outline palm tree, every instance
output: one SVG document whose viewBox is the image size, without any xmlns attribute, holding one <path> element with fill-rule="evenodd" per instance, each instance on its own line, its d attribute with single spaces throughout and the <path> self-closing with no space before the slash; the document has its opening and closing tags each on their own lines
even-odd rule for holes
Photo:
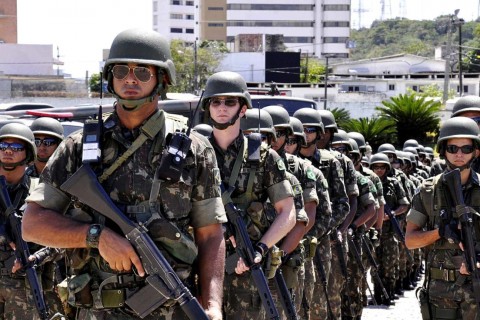
<svg viewBox="0 0 480 320">
<path fill-rule="evenodd" d="M 395 122 L 398 143 L 401 145 L 405 141 L 409 139 L 415 139 L 422 144 L 426 144 L 430 142 L 428 136 L 438 131 L 440 120 L 438 113 L 441 107 L 441 102 L 427 99 L 427 98 L 413 94 L 401 94 L 397 97 L 393 97 L 388 101 L 382 101 L 383 106 L 377 107 L 376 110 L 380 112 L 380 117 L 390 119 Z"/>
<path fill-rule="evenodd" d="M 396 136 L 395 123 L 391 120 L 384 118 L 361 118 L 359 119 L 352 119 L 344 124 L 344 129 L 348 132 L 358 132 L 362 134 L 367 142 L 372 146 L 372 150 L 376 151 L 379 145 L 387 142 L 391 143 L 396 140 Z"/>
<path fill-rule="evenodd" d="M 334 116 L 336 122 L 338 127 L 343 129 L 345 125 L 346 122 L 350 121 L 350 115 L 349 111 L 343 108 L 332 108 L 334 109 L 330 110 Z"/>
</svg>

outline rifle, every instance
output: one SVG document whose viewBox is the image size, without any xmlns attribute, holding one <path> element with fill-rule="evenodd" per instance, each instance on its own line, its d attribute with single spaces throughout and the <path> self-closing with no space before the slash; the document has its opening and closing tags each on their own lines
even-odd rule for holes
<svg viewBox="0 0 480 320">
<path fill-rule="evenodd" d="M 402 242 L 405 249 L 406 254 L 409 261 L 413 263 L 414 261 L 413 257 L 408 249 L 405 244 L 405 236 L 396 218 L 392 213 L 392 211 L 390 207 L 386 204 L 384 206 L 384 210 L 387 215 L 388 215 L 391 222 L 392 226 L 400 241 Z"/>
<path fill-rule="evenodd" d="M 360 254 L 356 245 L 352 238 L 353 234 L 352 236 L 348 235 L 347 234 L 347 239 L 349 248 L 353 254 L 354 257 L 356 262 L 364 276 L 366 280 L 367 276 L 367 271 L 364 265 L 363 264 Z M 368 281 L 365 281 L 370 294 L 375 305 L 377 305 L 377 301 L 376 301 L 373 293 L 368 282 Z"/>
<path fill-rule="evenodd" d="M 290 292 L 286 284 L 281 268 L 277 268 L 274 278 L 275 287 L 279 295 L 280 302 L 285 312 L 287 319 L 294 320 L 298 320 L 297 313 L 295 306 L 292 300 Z"/>
<path fill-rule="evenodd" d="M 234 236 L 236 244 L 236 253 L 228 257 L 226 263 L 226 269 L 228 273 L 233 273 L 232 269 L 237 263 L 239 257 L 241 257 L 249 268 L 252 276 L 252 279 L 257 288 L 264 308 L 267 315 L 266 319 L 273 319 L 278 320 L 280 319 L 278 311 L 276 307 L 264 273 L 260 265 L 260 264 L 254 262 L 256 252 L 252 244 L 240 210 L 235 207 L 231 200 L 224 201 L 224 203 L 226 214 Z M 221 188 L 221 193 L 224 194 L 225 189 L 222 183 Z M 286 309 L 285 309 L 286 313 L 290 312 Z M 280 295 L 282 296 L 281 292 L 279 291 Z"/>
<path fill-rule="evenodd" d="M 98 181 L 96 175 L 88 164 L 84 164 L 64 183 L 59 187 L 64 191 L 77 198 L 82 203 L 113 221 L 119 228 L 132 245 L 137 253 L 147 274 L 146 285 L 129 297 L 125 302 L 139 317 L 143 318 L 162 305 L 169 299 L 176 300 L 189 319 L 197 319 L 208 320 L 206 313 L 198 301 L 180 279 L 148 234 L 145 228 L 133 222 L 124 215 L 113 202 Z"/>
<path fill-rule="evenodd" d="M 30 254 L 28 244 L 22 239 L 21 224 L 21 215 L 12 203 L 8 191 L 5 176 L 1 175 L 0 178 L 0 206 L 3 212 L 3 224 L 8 224 L 10 228 L 10 234 L 12 235 L 15 246 L 15 254 L 22 266 L 31 289 L 37 311 L 39 315 L 40 319 L 49 319 L 49 311 L 46 305 L 43 294 L 41 284 L 36 271 L 36 265 L 29 260 Z"/>
<path fill-rule="evenodd" d="M 461 227 L 461 238 L 464 248 L 463 252 L 465 257 L 467 270 L 472 276 L 473 291 L 478 308 L 480 308 L 480 271 L 477 267 L 477 258 L 475 250 L 475 244 L 474 237 L 475 229 L 473 226 L 473 217 L 471 208 L 466 205 L 463 197 L 461 181 L 460 169 L 455 169 L 443 174 L 443 182 L 446 183 L 449 194 L 455 205 L 455 211 L 458 217 Z"/>
<path fill-rule="evenodd" d="M 383 283 L 378 274 L 378 265 L 374 258 L 369 245 L 367 242 L 367 240 L 366 235 L 362 235 L 361 238 L 363 247 L 372 270 L 371 274 L 374 280 L 375 280 L 382 291 L 384 297 L 387 301 L 390 298 L 383 284 Z"/>
<path fill-rule="evenodd" d="M 328 283 L 326 275 L 325 269 L 321 260 L 320 255 L 319 249 L 317 246 L 316 251 L 316 253 L 314 257 L 314 262 L 315 262 L 322 286 L 327 304 L 328 319 L 334 319 L 336 318 L 332 310 L 329 299 L 328 291 L 327 286 L 328 288 Z"/>
</svg>

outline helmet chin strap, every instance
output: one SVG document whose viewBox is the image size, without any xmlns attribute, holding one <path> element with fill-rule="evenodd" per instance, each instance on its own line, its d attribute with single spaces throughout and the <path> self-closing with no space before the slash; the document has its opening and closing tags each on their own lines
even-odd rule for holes
<svg viewBox="0 0 480 320">
<path fill-rule="evenodd" d="M 43 162 L 44 163 L 48 162 L 49 158 L 50 157 L 45 158 L 39 157 L 37 154 L 37 159 L 39 162 Z"/>
<path fill-rule="evenodd" d="M 240 107 L 237 113 L 232 119 L 225 123 L 220 123 L 216 122 L 210 115 L 210 119 L 212 123 L 213 127 L 214 127 L 219 130 L 225 130 L 230 126 L 234 125 L 236 121 L 239 117 L 241 110 L 241 108 Z"/>
<path fill-rule="evenodd" d="M 25 165 L 27 162 L 25 158 L 24 160 L 14 163 L 4 163 L 0 161 L 0 165 L 4 170 L 8 171 L 12 171 L 16 169 L 19 166 Z"/>
<path fill-rule="evenodd" d="M 445 158 L 446 163 L 449 168 L 453 170 L 458 168 L 461 172 L 462 171 L 466 169 L 470 168 L 472 163 L 475 158 L 473 158 L 464 165 L 462 166 L 457 166 L 453 164 Z"/>
<path fill-rule="evenodd" d="M 127 111 L 128 112 L 134 111 L 136 110 L 145 104 L 153 102 L 156 96 L 163 93 L 165 86 L 164 88 L 163 82 L 159 82 L 157 86 L 153 89 L 150 95 L 146 97 L 138 99 L 124 99 L 119 96 L 114 92 L 113 94 L 117 100 L 117 104 L 121 106 L 123 110 Z M 159 73 L 158 75 L 159 79 L 163 73 Z"/>
</svg>

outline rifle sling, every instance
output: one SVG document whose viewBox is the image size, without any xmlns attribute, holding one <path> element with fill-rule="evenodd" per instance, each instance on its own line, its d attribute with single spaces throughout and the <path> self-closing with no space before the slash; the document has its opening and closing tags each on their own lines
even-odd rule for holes
<svg viewBox="0 0 480 320">
<path fill-rule="evenodd" d="M 232 202 L 231 197 L 231 195 L 235 189 L 235 182 L 237 181 L 241 166 L 242 163 L 245 155 L 247 151 L 247 147 L 246 138 L 245 138 L 241 145 L 241 147 L 242 153 L 241 151 L 242 156 L 237 156 L 233 169 L 228 182 L 228 188 L 226 188 L 222 195 L 222 201 L 224 205 Z"/>
<path fill-rule="evenodd" d="M 155 114 L 148 119 L 146 123 L 142 125 L 140 134 L 135 140 L 129 148 L 119 157 L 116 160 L 110 167 L 106 169 L 103 173 L 98 179 L 101 184 L 104 181 L 116 170 L 139 148 L 149 139 L 153 140 L 158 133 L 164 126 L 159 124 L 164 123 L 165 117 L 163 110 L 157 110 Z"/>
</svg>

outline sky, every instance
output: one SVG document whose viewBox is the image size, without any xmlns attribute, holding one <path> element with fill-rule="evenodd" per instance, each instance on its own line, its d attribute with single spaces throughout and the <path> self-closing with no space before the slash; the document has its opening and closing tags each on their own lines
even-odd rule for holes
<svg viewBox="0 0 480 320">
<path fill-rule="evenodd" d="M 59 53 L 60 60 L 64 62 L 64 72 L 78 78 L 84 78 L 87 71 L 91 74 L 100 72 L 99 63 L 102 59 L 102 50 L 109 48 L 115 36 L 120 32 L 126 29 L 135 27 L 152 29 L 152 0 L 43 0 L 17 0 L 18 42 L 22 44 L 52 44 L 55 58 Z M 468 21 L 475 20 L 478 15 L 479 0 L 383 0 L 385 18 L 397 17 L 403 11 L 407 18 L 419 20 L 432 19 L 444 14 L 453 14 L 456 9 L 460 9 L 458 16 Z M 369 26 L 373 20 L 381 17 L 381 0 L 352 0 L 352 23 L 354 27 L 359 19 L 364 26 Z M 274 0 L 261 0 L 266 3 Z M 160 3 L 170 1 L 161 0 Z"/>
</svg>

